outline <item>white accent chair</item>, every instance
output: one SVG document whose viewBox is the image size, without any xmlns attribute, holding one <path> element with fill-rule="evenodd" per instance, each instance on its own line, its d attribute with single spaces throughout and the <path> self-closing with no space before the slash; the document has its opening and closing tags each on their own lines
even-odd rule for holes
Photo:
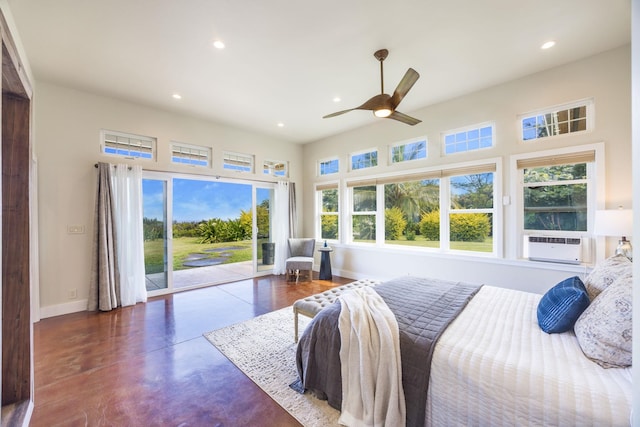
<svg viewBox="0 0 640 427">
<path fill-rule="evenodd" d="M 306 272 L 309 282 L 313 278 L 312 274 L 314 260 L 313 256 L 315 248 L 315 239 L 311 238 L 288 238 L 289 252 L 289 258 L 286 259 L 285 267 L 287 276 L 286 281 L 292 281 L 294 277 L 297 284 L 302 273 Z"/>
</svg>

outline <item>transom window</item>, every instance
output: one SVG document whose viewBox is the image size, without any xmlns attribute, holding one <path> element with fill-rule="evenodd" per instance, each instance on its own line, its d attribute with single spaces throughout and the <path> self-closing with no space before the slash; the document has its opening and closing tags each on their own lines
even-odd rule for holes
<svg viewBox="0 0 640 427">
<path fill-rule="evenodd" d="M 319 168 L 318 168 L 320 176 L 332 174 L 339 172 L 339 159 L 335 158 L 334 159 L 330 159 L 319 162 Z"/>
<path fill-rule="evenodd" d="M 586 131 L 591 129 L 591 111 L 594 103 L 590 100 L 579 102 L 528 114 L 521 117 L 522 137 L 523 141 L 528 141 L 560 135 Z"/>
<path fill-rule="evenodd" d="M 427 143 L 426 139 L 421 139 L 421 140 L 406 142 L 391 146 L 390 154 L 391 162 L 393 163 L 397 163 L 414 160 L 423 159 L 427 157 Z"/>
<path fill-rule="evenodd" d="M 174 163 L 189 165 L 193 166 L 210 167 L 211 165 L 211 148 L 175 142 L 171 144 L 171 161 Z"/>
<path fill-rule="evenodd" d="M 351 170 L 355 170 L 369 168 L 374 167 L 378 165 L 378 154 L 377 149 L 373 149 L 375 150 L 351 154 Z"/>
<path fill-rule="evenodd" d="M 494 141 L 494 127 L 492 123 L 487 125 L 477 125 L 461 129 L 451 131 L 444 133 L 444 151 L 446 155 L 470 151 L 493 147 Z"/>
<path fill-rule="evenodd" d="M 127 158 L 154 159 L 155 155 L 156 139 L 151 137 L 124 133 L 112 131 L 101 130 L 101 140 L 102 152 L 106 154 L 119 156 Z"/>
<path fill-rule="evenodd" d="M 263 163 L 263 173 L 265 174 L 272 175 L 278 177 L 288 177 L 288 166 L 287 162 L 281 161 L 275 161 L 265 160 Z"/>
<path fill-rule="evenodd" d="M 223 152 L 223 169 L 233 170 L 241 172 L 253 172 L 254 159 L 252 155 L 228 152 Z"/>
</svg>

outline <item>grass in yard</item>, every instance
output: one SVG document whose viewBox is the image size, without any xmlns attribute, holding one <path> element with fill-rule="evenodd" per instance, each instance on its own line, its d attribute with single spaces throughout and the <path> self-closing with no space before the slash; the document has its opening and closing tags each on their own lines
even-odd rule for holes
<svg viewBox="0 0 640 427">
<path fill-rule="evenodd" d="M 493 248 L 493 242 L 491 236 L 483 242 L 468 242 L 456 241 L 450 242 L 450 248 L 453 250 L 458 250 L 482 252 L 492 252 Z M 403 236 L 397 240 L 386 240 L 385 243 L 391 245 L 398 245 L 418 247 L 423 247 L 438 248 L 441 242 L 428 240 L 421 236 L 416 236 L 414 240 L 407 240 L 405 236 Z"/>
<path fill-rule="evenodd" d="M 232 255 L 225 258 L 223 264 L 247 261 L 252 259 L 251 241 L 224 242 L 211 244 L 207 243 L 199 243 L 199 238 L 185 237 L 173 239 L 173 271 L 193 268 L 184 266 L 183 264 L 187 257 L 192 254 L 200 254 L 206 256 L 206 258 L 216 258 L 220 256 L 220 253 L 214 252 L 206 252 L 210 249 L 225 248 L 231 247 L 240 249 L 224 251 Z M 156 240 L 145 241 L 145 270 L 146 274 L 156 273 L 164 271 L 163 259 L 164 243 L 163 239 L 154 239 Z"/>
</svg>

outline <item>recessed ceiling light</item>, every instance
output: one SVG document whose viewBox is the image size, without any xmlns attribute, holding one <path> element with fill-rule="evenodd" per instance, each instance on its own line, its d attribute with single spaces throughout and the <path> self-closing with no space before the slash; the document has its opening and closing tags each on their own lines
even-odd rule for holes
<svg viewBox="0 0 640 427">
<path fill-rule="evenodd" d="M 182 99 L 182 96 L 180 95 L 181 94 L 175 93 L 171 96 L 175 99 L 178 99 L 176 100 Z"/>
<path fill-rule="evenodd" d="M 556 42 L 551 40 L 544 43 L 541 47 L 541 49 L 545 50 L 550 48 L 554 46 Z"/>
<path fill-rule="evenodd" d="M 284 123 L 280 122 L 276 125 L 279 127 L 284 127 Z"/>
<path fill-rule="evenodd" d="M 225 48 L 225 44 L 221 41 L 219 40 L 217 40 L 213 42 L 213 46 L 217 48 L 218 49 L 223 49 Z"/>
<path fill-rule="evenodd" d="M 333 100 L 333 102 L 337 103 L 341 101 L 341 98 L 339 97 L 334 97 Z"/>
</svg>

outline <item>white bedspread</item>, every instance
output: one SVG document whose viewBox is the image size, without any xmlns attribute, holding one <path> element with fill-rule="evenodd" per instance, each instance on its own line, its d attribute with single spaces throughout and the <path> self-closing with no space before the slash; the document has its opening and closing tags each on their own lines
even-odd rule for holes
<svg viewBox="0 0 640 427">
<path fill-rule="evenodd" d="M 343 293 L 341 297 L 341 310 L 339 318 L 339 328 L 341 336 L 341 346 L 340 353 L 343 397 L 341 415 L 338 423 L 349 426 L 404 426 L 406 422 L 405 400 L 402 385 L 402 379 L 398 325 L 394 315 L 384 301 L 373 289 L 366 287 Z"/>
<path fill-rule="evenodd" d="M 434 352 L 428 396 L 426 425 L 433 426 L 582 426 L 629 425 L 631 407 L 632 381 L 631 369 L 604 369 L 584 356 L 573 333 L 545 334 L 537 325 L 536 308 L 541 295 L 484 286 L 441 337 Z"/>
</svg>

